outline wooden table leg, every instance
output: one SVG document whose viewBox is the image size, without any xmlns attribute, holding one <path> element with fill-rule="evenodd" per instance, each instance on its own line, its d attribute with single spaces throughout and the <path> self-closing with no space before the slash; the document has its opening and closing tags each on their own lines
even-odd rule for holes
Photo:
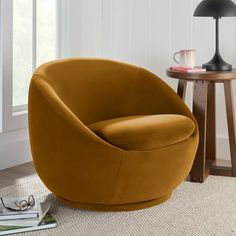
<svg viewBox="0 0 236 236">
<path fill-rule="evenodd" d="M 209 82 L 207 90 L 207 112 L 206 139 L 206 165 L 210 167 L 216 160 L 216 125 L 215 106 L 216 108 L 215 99 L 215 83 L 213 82 Z"/>
<path fill-rule="evenodd" d="M 186 94 L 187 81 L 182 79 L 179 79 L 178 82 L 178 86 L 177 93 L 183 100 L 184 102 Z"/>
<path fill-rule="evenodd" d="M 227 118 L 228 128 L 229 140 L 231 157 L 232 169 L 232 176 L 236 177 L 236 144 L 235 127 L 235 123 L 234 108 L 233 101 L 232 86 L 232 82 L 230 81 L 225 81 L 224 84 L 225 97 L 226 107 Z"/>
<path fill-rule="evenodd" d="M 199 144 L 198 148 L 194 162 L 192 169 L 190 173 L 190 180 L 193 182 L 199 182 L 203 183 L 206 177 L 207 177 L 205 173 L 206 147 L 206 128 L 207 106 L 207 90 L 208 82 L 204 81 L 195 81 L 194 83 L 193 100 L 193 113 L 198 123 L 199 129 Z"/>
</svg>

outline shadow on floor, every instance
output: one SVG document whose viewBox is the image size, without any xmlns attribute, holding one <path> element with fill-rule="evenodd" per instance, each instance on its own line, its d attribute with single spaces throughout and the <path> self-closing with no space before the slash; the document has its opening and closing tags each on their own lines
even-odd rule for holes
<svg viewBox="0 0 236 236">
<path fill-rule="evenodd" d="M 24 179 L 29 177 L 32 176 L 32 177 L 37 175 L 32 161 L 27 163 L 23 164 L 10 168 L 3 170 L 0 171 L 0 188 L 8 187 L 9 186 L 13 185 L 19 181 L 24 180 Z"/>
</svg>

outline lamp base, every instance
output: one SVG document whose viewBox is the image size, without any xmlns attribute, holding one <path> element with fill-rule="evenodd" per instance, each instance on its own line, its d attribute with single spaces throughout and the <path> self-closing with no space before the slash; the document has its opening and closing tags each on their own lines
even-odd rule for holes
<svg viewBox="0 0 236 236">
<path fill-rule="evenodd" d="M 229 64 L 224 61 L 220 55 L 216 53 L 210 62 L 209 62 L 205 64 L 203 64 L 203 68 L 206 68 L 207 71 L 232 71 L 232 65 Z"/>
</svg>

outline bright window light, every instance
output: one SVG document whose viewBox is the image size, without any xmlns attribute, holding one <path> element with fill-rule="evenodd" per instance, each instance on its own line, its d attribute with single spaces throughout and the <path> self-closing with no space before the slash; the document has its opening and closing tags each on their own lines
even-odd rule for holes
<svg viewBox="0 0 236 236">
<path fill-rule="evenodd" d="M 13 3 L 13 107 L 20 106 L 27 104 L 28 90 L 29 82 L 31 78 L 32 74 L 36 67 L 45 62 L 55 59 L 57 55 L 57 40 L 56 3 L 57 0 L 14 0 Z"/>
<path fill-rule="evenodd" d="M 56 11 L 56 0 L 38 0 L 37 3 L 37 8 L 38 12 L 37 17 L 37 66 L 48 61 L 55 59 L 57 55 L 57 42 L 56 38 L 57 32 Z"/>
</svg>

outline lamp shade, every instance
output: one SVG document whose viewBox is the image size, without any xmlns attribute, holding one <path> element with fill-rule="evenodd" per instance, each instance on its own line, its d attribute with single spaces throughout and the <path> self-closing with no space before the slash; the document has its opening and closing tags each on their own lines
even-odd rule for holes
<svg viewBox="0 0 236 236">
<path fill-rule="evenodd" d="M 203 17 L 236 17 L 236 6 L 234 2 L 230 0 L 203 0 L 197 7 L 194 13 L 194 16 Z"/>
</svg>

